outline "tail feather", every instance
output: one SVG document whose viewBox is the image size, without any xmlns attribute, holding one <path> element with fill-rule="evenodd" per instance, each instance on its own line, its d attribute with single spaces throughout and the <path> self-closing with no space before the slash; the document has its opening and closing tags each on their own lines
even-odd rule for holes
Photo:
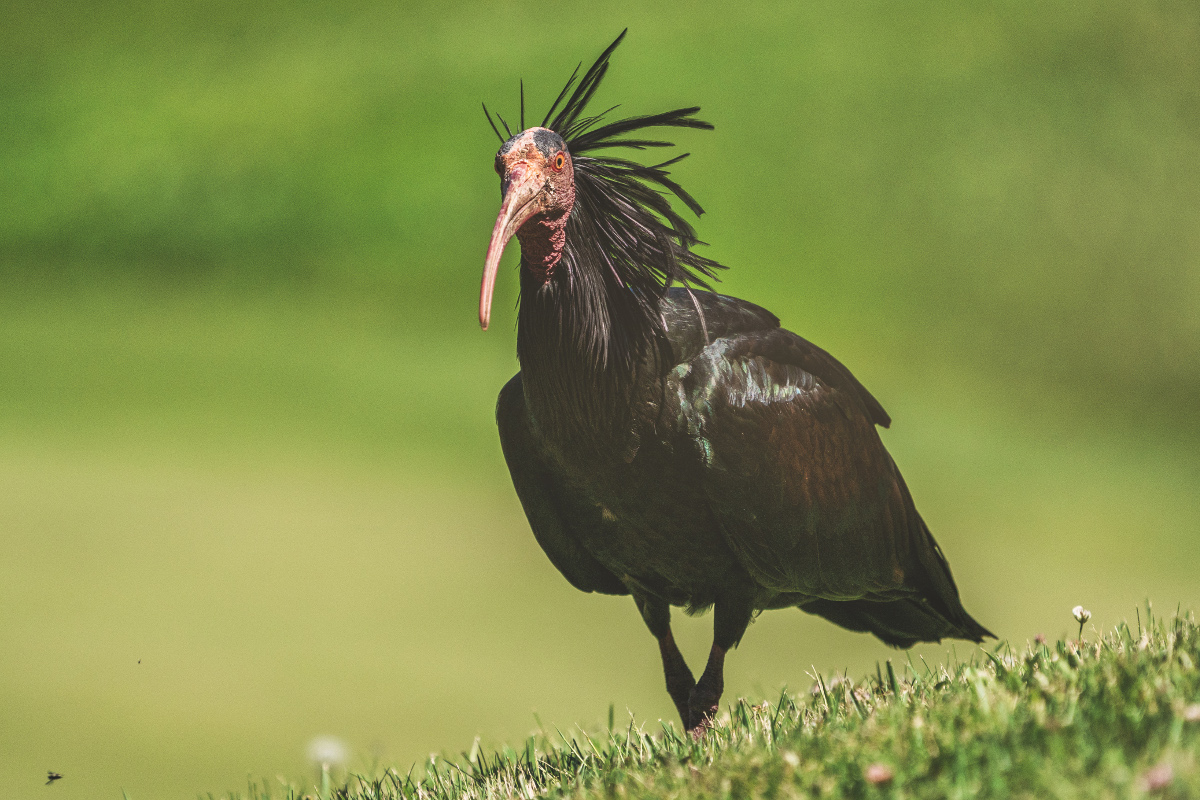
<svg viewBox="0 0 1200 800">
<path fill-rule="evenodd" d="M 980 642 L 989 632 L 963 612 L 971 626 L 963 626 L 949 620 L 926 601 L 915 599 L 892 601 L 872 601 L 868 600 L 846 601 L 817 600 L 802 605 L 800 609 L 820 616 L 850 630 L 871 633 L 889 645 L 907 649 L 918 642 L 938 642 L 945 638 L 957 638 Z"/>
<path fill-rule="evenodd" d="M 977 622 L 964 608 L 948 562 L 931 532 L 916 508 L 904 479 L 893 462 L 893 470 L 903 497 L 906 517 L 909 522 L 918 569 L 911 576 L 912 582 L 920 594 L 920 604 L 942 622 L 946 629 L 937 639 L 943 636 L 981 642 L 984 637 L 996 638 L 994 634 Z M 919 636 L 917 640 L 928 641 L 932 639 Z"/>
<path fill-rule="evenodd" d="M 925 541 L 924 546 L 918 548 L 918 557 L 929 583 L 925 593 L 925 599 L 933 610 L 955 629 L 949 636 L 980 642 L 985 637 L 996 638 L 994 634 L 979 623 L 963 607 L 947 561 L 936 541 L 922 519 L 917 515 Z"/>
<path fill-rule="evenodd" d="M 919 527 L 916 545 L 917 568 L 909 577 L 920 596 L 892 601 L 858 600 L 850 601 L 814 600 L 799 606 L 806 612 L 816 614 L 850 630 L 872 633 L 887 644 L 901 648 L 908 648 L 918 642 L 937 642 L 945 638 L 955 638 L 978 642 L 995 635 L 974 619 L 963 607 L 947 561 L 928 528 L 915 509 L 905 486 L 903 493 L 906 499 L 908 515 Z"/>
</svg>

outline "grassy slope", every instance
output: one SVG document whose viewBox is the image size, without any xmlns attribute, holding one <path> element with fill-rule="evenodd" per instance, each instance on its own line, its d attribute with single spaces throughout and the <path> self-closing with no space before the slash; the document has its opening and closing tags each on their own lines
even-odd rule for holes
<svg viewBox="0 0 1200 800">
<path fill-rule="evenodd" d="M 548 796 L 624 798 L 757 797 L 1053 797 L 1198 796 L 1200 790 L 1200 630 L 1192 616 L 1120 626 L 1097 641 L 1060 641 L 1052 647 L 1038 642 L 1020 652 L 1004 644 L 982 659 L 950 666 L 888 665 L 863 682 L 819 679 L 809 699 L 783 694 L 778 703 L 751 704 L 739 699 L 705 740 L 696 744 L 669 726 L 654 734 L 635 726 L 602 734 L 529 738 L 522 750 L 485 754 L 475 749 L 456 761 L 432 761 L 420 780 L 389 769 L 378 777 L 354 777 L 341 787 L 319 794 L 350 798 L 424 798 L 444 800 Z M 251 786 L 252 798 L 280 796 L 276 788 Z M 296 798 L 303 790 L 288 786 L 281 794 Z"/>
</svg>

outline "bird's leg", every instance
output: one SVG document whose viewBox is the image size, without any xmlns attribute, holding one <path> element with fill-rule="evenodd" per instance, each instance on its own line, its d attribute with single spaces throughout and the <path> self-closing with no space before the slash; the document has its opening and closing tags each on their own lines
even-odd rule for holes
<svg viewBox="0 0 1200 800">
<path fill-rule="evenodd" d="M 689 726 L 690 706 L 690 698 L 696 686 L 696 682 L 673 638 L 669 628 L 665 635 L 659 638 L 659 643 L 667 689 L 676 707 L 685 728 Z"/>
<path fill-rule="evenodd" d="M 635 601 L 650 631 L 658 640 L 663 666 L 667 689 L 680 715 L 685 728 L 689 728 L 690 706 L 690 697 L 696 685 L 695 680 L 675 642 L 670 627 L 670 612 L 669 605 L 660 599 L 639 597 L 635 595 Z"/>
<path fill-rule="evenodd" d="M 753 615 L 753 602 L 749 593 L 745 593 L 717 599 L 714 610 L 714 640 L 706 667 L 690 696 L 688 730 L 696 737 L 701 736 L 706 728 L 710 726 L 717 713 L 724 686 L 723 673 L 725 654 L 740 641 Z"/>
<path fill-rule="evenodd" d="M 696 737 L 700 736 L 716 716 L 723 691 L 723 669 L 726 650 L 714 642 L 703 674 L 693 690 L 689 699 L 689 715 L 688 730 Z"/>
</svg>

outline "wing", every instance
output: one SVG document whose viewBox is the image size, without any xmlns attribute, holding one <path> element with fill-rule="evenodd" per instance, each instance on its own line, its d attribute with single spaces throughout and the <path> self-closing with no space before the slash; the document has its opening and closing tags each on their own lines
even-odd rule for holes
<svg viewBox="0 0 1200 800">
<path fill-rule="evenodd" d="M 673 287 L 665 294 L 661 307 L 678 365 L 696 358 L 711 345 L 723 339 L 731 340 L 721 345 L 721 353 L 731 358 L 760 356 L 793 366 L 849 393 L 859 400 L 874 423 L 886 428 L 890 426 L 890 417 L 878 402 L 847 368 L 824 350 L 793 333 L 779 328 L 779 319 L 766 309 L 740 299 L 714 293 Z"/>
<path fill-rule="evenodd" d="M 874 428 L 891 421 L 880 405 L 844 366 L 826 352 L 787 330 L 774 328 L 716 340 L 671 375 L 689 440 L 693 443 L 704 490 L 730 547 L 760 585 L 781 593 L 795 593 L 812 599 L 808 609 L 852 629 L 871 630 L 893 644 L 957 634 L 976 639 L 983 630 L 963 611 L 946 562 L 916 512 L 904 482 Z"/>
<path fill-rule="evenodd" d="M 738 298 L 687 288 L 673 287 L 665 292 L 660 307 L 675 359 L 673 365 L 691 360 L 710 344 L 719 339 L 745 333 L 779 328 L 779 319 L 766 309 Z"/>
<path fill-rule="evenodd" d="M 629 594 L 624 584 L 585 550 L 571 534 L 572 524 L 586 524 L 585 520 L 596 515 L 595 511 L 582 508 L 563 488 L 552 467 L 540 453 L 525 405 L 519 372 L 501 389 L 496 411 L 502 449 L 517 493 L 536 539 L 551 561 L 573 586 L 583 591 L 620 595 Z"/>
</svg>

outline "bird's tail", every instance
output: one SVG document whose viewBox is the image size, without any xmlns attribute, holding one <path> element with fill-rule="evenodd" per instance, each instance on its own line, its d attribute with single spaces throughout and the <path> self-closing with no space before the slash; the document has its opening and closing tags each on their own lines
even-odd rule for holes
<svg viewBox="0 0 1200 800">
<path fill-rule="evenodd" d="M 963 607 L 947 561 L 927 526 L 913 507 L 911 511 L 918 523 L 923 540 L 917 548 L 919 561 L 929 582 L 924 600 L 932 611 L 944 620 L 952 629 L 946 636 L 980 642 L 984 637 L 996 638 L 994 634 L 979 623 Z"/>
<path fill-rule="evenodd" d="M 869 600 L 843 601 L 815 600 L 801 606 L 801 610 L 821 616 L 849 630 L 871 633 L 889 645 L 901 648 L 908 648 L 921 641 L 936 642 L 946 638 L 963 638 L 978 642 L 986 631 L 974 623 L 982 633 L 967 632 L 947 619 L 924 600 L 907 599 L 892 601 L 873 601 Z"/>
<path fill-rule="evenodd" d="M 919 594 L 910 598 L 888 601 L 859 600 L 855 601 L 814 600 L 801 605 L 802 610 L 819 615 L 849 630 L 872 633 L 886 643 L 904 649 L 920 641 L 937 642 L 944 638 L 955 638 L 978 642 L 995 635 L 972 617 L 963 607 L 948 563 L 932 534 L 916 510 L 909 493 L 897 469 L 896 474 L 906 506 L 906 518 L 910 520 L 916 563 L 910 566 L 910 576 Z"/>
</svg>

